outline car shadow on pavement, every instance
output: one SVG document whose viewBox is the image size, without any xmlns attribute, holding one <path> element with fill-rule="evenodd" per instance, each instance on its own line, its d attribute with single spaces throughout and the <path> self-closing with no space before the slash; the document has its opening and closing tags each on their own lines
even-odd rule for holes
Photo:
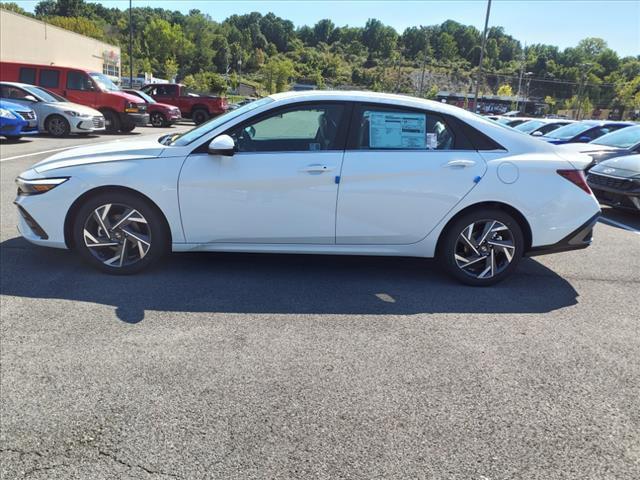
<svg viewBox="0 0 640 480">
<path fill-rule="evenodd" d="M 0 244 L 2 266 L 0 284 L 2 294 L 25 298 L 58 299 L 95 303 L 115 306 L 118 319 L 130 323 L 141 322 L 147 310 L 178 312 L 308 314 L 403 315 L 430 313 L 544 313 L 576 304 L 578 294 L 566 280 L 536 261 L 526 257 L 512 277 L 494 287 L 476 288 L 462 285 L 448 278 L 433 261 L 411 258 L 258 254 L 183 253 L 171 255 L 157 267 L 133 276 L 114 276 L 101 273 L 86 265 L 72 252 L 33 246 L 21 238 L 13 238 Z"/>
</svg>

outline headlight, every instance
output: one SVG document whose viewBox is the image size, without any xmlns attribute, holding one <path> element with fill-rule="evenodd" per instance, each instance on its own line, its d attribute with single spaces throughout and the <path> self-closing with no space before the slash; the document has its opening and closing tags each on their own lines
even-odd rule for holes
<svg viewBox="0 0 640 480">
<path fill-rule="evenodd" d="M 130 113 L 137 113 L 139 110 L 139 106 L 137 103 L 131 102 L 126 102 L 125 105 L 125 112 Z"/>
<path fill-rule="evenodd" d="M 18 117 L 10 111 L 5 109 L 0 108 L 0 117 L 6 118 L 9 119 L 14 119 Z"/>
<path fill-rule="evenodd" d="M 15 179 L 18 189 L 18 195 L 35 195 L 44 193 L 49 191 L 68 180 L 70 177 L 51 178 L 28 180 L 19 177 Z"/>
<path fill-rule="evenodd" d="M 64 113 L 68 115 L 73 117 L 88 118 L 89 116 L 88 114 L 84 114 L 74 111 L 64 111 Z"/>
</svg>

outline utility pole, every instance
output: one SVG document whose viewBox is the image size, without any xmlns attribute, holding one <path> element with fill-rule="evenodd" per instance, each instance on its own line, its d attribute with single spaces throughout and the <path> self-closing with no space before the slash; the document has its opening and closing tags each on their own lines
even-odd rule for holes
<svg viewBox="0 0 640 480">
<path fill-rule="evenodd" d="M 519 77 L 518 88 L 516 96 L 516 110 L 519 111 L 519 109 L 521 90 L 522 80 L 524 72 L 525 64 L 525 55 L 526 43 L 525 45 L 522 52 L 521 61 L 520 72 Z"/>
<path fill-rule="evenodd" d="M 581 119 L 583 100 L 584 102 L 584 94 L 586 90 L 586 84 L 587 76 L 591 69 L 592 63 L 584 63 L 580 65 L 583 69 L 580 82 L 578 88 L 578 106 L 576 114 L 576 119 L 579 120 Z"/>
<path fill-rule="evenodd" d="M 132 0 L 129 0 L 130 5 L 129 6 L 129 88 L 133 88 L 133 61 L 132 46 L 133 37 L 132 14 Z"/>
<path fill-rule="evenodd" d="M 424 79 L 426 64 L 426 60 L 427 56 L 425 51 L 423 54 L 423 60 L 422 65 L 420 82 L 419 93 L 418 97 L 422 97 L 423 93 Z"/>
<path fill-rule="evenodd" d="M 482 77 L 483 61 L 485 49 L 487 33 L 488 24 L 490 12 L 491 4 L 491 0 L 488 0 L 485 21 L 484 29 L 483 33 L 481 50 L 479 62 L 478 74 L 476 80 L 475 92 L 474 99 L 474 113 L 477 113 L 478 109 L 478 97 L 479 85 Z"/>
</svg>

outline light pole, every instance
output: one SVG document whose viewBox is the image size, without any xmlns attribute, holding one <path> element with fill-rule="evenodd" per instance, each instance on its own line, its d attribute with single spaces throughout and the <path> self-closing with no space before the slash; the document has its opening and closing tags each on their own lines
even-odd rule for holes
<svg viewBox="0 0 640 480">
<path fill-rule="evenodd" d="M 238 76 L 240 80 L 242 73 L 241 67 L 242 69 L 242 61 L 240 58 L 237 62 L 238 68 Z"/>
<path fill-rule="evenodd" d="M 479 86 L 482 75 L 483 61 L 486 42 L 488 24 L 490 13 L 491 4 L 491 0 L 488 0 L 484 27 L 480 57 L 479 62 L 478 74 L 476 78 L 476 82 L 474 98 L 474 113 L 477 113 L 478 109 L 477 104 L 478 100 L 478 96 Z"/>
</svg>

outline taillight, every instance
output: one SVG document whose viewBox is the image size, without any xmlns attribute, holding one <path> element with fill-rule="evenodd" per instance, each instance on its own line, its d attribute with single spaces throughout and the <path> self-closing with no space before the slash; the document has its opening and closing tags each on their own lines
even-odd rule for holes
<svg viewBox="0 0 640 480">
<path fill-rule="evenodd" d="M 590 195 L 593 194 L 588 184 L 583 170 L 567 169 L 557 170 L 557 173 Z"/>
</svg>

